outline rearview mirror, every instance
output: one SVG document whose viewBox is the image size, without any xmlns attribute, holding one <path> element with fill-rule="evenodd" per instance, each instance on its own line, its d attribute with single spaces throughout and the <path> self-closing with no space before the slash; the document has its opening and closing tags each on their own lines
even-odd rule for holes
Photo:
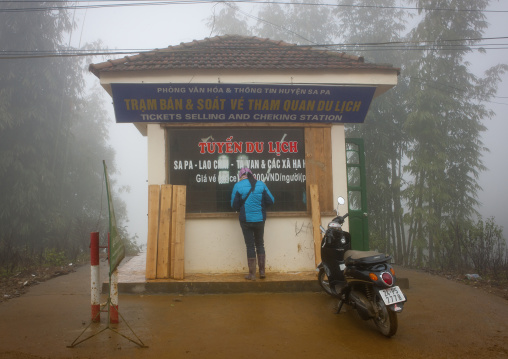
<svg viewBox="0 0 508 359">
<path fill-rule="evenodd" d="M 345 203 L 345 199 L 342 197 L 338 197 L 338 204 L 340 205 L 344 205 Z"/>
</svg>

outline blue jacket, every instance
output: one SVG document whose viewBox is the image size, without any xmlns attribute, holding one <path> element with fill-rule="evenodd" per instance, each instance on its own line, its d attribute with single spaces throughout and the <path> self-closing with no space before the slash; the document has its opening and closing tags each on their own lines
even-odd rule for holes
<svg viewBox="0 0 508 359">
<path fill-rule="evenodd" d="M 231 205 L 234 210 L 240 211 L 239 220 L 247 222 L 262 222 L 266 220 L 266 208 L 274 203 L 274 198 L 265 184 L 261 181 L 257 181 L 254 189 L 243 206 L 242 205 L 243 201 L 251 189 L 251 184 L 247 178 L 236 183 L 233 189 L 231 199 Z"/>
</svg>

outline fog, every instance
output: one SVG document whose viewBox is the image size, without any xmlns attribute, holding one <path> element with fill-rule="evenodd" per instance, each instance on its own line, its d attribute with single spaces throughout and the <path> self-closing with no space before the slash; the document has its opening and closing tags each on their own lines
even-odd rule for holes
<svg viewBox="0 0 508 359">
<path fill-rule="evenodd" d="M 101 39 L 104 45 L 112 49 L 130 49 L 149 50 L 201 39 L 215 35 L 206 27 L 206 19 L 213 14 L 215 4 L 199 4 L 90 9 L 77 11 L 78 27 L 72 35 L 71 46 L 78 47 L 84 43 Z M 146 138 L 142 136 L 132 124 L 116 124 L 114 120 L 113 107 L 109 104 L 110 118 L 110 134 L 111 144 L 116 151 L 116 163 L 120 173 L 115 176 L 118 186 L 128 186 L 131 190 L 122 194 L 122 198 L 127 204 L 129 222 L 128 229 L 132 235 L 137 234 L 139 238 L 139 243 L 145 243 L 147 234 L 147 147 Z M 498 96 L 489 106 L 496 114 L 493 119 L 485 122 L 487 129 L 483 137 L 484 144 L 490 149 L 490 153 L 485 153 L 484 162 L 488 170 L 479 177 L 479 184 L 484 190 L 478 193 L 482 206 L 478 209 L 484 217 L 495 216 L 497 224 L 508 230 L 508 213 L 505 209 L 508 201 L 508 191 L 504 190 L 505 177 L 508 173 L 508 162 L 505 157 L 508 152 L 508 142 L 505 134 L 508 127 L 505 114 L 508 110 L 508 74 L 503 74 Z M 475 54 L 470 57 L 471 69 L 478 77 L 490 66 L 501 63 L 507 63 L 508 49 L 499 50 L 488 50 L 486 54 Z M 487 13 L 490 26 L 484 37 L 495 37 L 508 36 L 508 26 L 506 22 L 506 13 Z M 500 4 L 496 2 L 492 7 L 498 10 L 508 10 L 508 4 Z M 100 81 L 89 73 L 90 81 Z M 109 96 L 104 90 L 104 97 L 111 103 Z M 93 62 L 101 62 L 106 60 L 95 58 Z M 113 59 L 121 56 L 112 56 L 107 59 Z"/>
<path fill-rule="evenodd" d="M 90 9 L 86 11 L 82 10 L 77 13 L 78 21 L 78 27 L 73 34 L 71 45 L 77 47 L 85 43 L 100 39 L 104 45 L 111 49 L 132 49 L 149 50 L 177 45 L 183 42 L 190 42 L 194 40 L 200 40 L 210 36 L 210 32 L 203 21 L 212 14 L 213 4 L 200 4 L 198 5 L 180 5 Z M 112 101 L 109 95 L 104 90 L 104 97 L 109 105 L 110 123 L 109 133 L 111 146 L 116 150 L 116 164 L 119 172 L 115 177 L 117 189 L 124 186 L 128 187 L 129 191 L 122 192 L 121 197 L 126 202 L 128 222 L 127 227 L 131 235 L 138 234 L 138 243 L 142 244 L 146 243 L 148 228 L 147 214 L 148 210 L 147 139 L 131 124 L 119 124 L 115 123 Z M 99 79 L 90 73 L 90 80 L 99 83 Z M 98 63 L 107 60 L 94 58 L 93 62 Z M 114 59 L 120 56 L 111 56 L 106 59 Z"/>
</svg>

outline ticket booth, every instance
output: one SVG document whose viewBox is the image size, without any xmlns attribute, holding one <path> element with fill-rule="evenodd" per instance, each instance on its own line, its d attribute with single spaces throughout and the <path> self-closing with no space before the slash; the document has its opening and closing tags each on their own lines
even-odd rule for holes
<svg viewBox="0 0 508 359">
<path fill-rule="evenodd" d="M 232 273 L 245 271 L 247 261 L 245 246 L 237 215 L 230 207 L 231 194 L 240 167 L 249 167 L 257 178 L 265 182 L 275 198 L 275 205 L 269 209 L 265 230 L 265 239 L 267 270 L 279 272 L 313 271 L 316 266 L 316 228 L 319 223 L 326 224 L 333 216 L 338 196 L 347 197 L 346 143 L 344 123 L 363 123 L 372 100 L 396 85 L 399 70 L 390 65 L 367 63 L 363 58 L 342 53 L 253 37 L 220 36 L 90 65 L 90 71 L 100 79 L 101 84 L 112 97 L 117 122 L 133 124 L 148 141 L 148 190 L 169 185 L 185 187 L 184 212 L 170 224 L 179 226 L 182 237 L 170 251 L 179 252 L 179 262 L 185 273 Z M 161 218 L 150 221 L 148 244 L 155 243 L 163 231 Z M 159 192 L 156 196 L 159 208 L 165 196 Z M 148 195 L 150 208 L 154 208 L 152 196 Z"/>
</svg>

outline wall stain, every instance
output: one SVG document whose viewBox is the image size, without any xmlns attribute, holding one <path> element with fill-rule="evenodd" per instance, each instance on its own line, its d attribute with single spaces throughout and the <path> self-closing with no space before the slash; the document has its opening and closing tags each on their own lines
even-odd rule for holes
<svg viewBox="0 0 508 359">
<path fill-rule="evenodd" d="M 308 234 L 306 233 L 312 232 L 312 225 L 310 222 L 304 223 L 303 222 L 300 224 L 297 222 L 295 222 L 295 235 L 298 236 L 301 234 Z"/>
</svg>

